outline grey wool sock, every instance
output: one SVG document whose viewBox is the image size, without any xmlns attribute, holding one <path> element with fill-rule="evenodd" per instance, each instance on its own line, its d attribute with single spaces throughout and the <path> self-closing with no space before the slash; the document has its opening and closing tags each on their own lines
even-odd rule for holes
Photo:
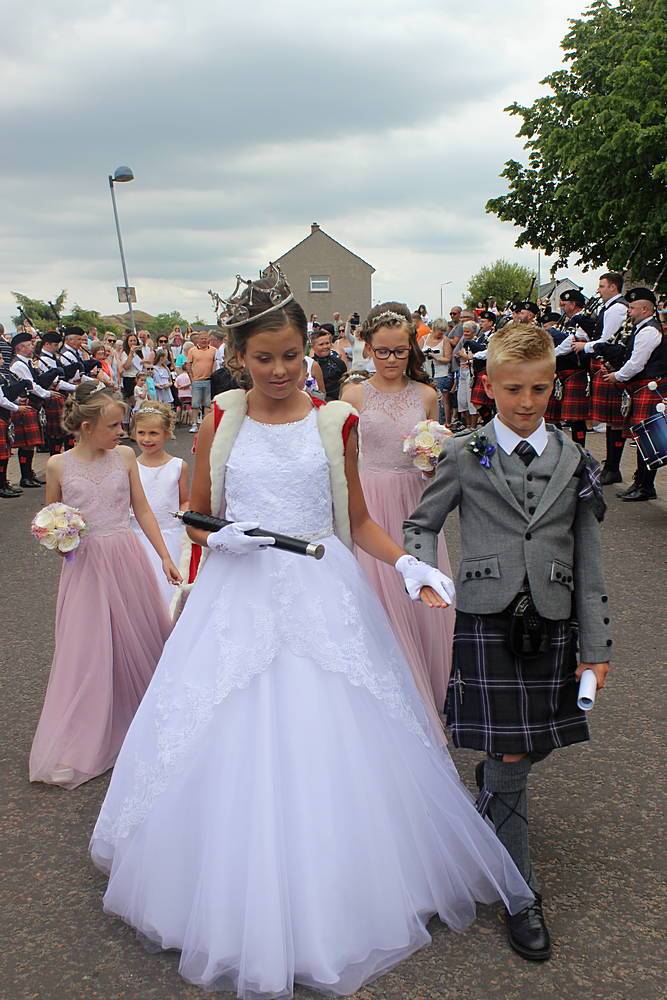
<svg viewBox="0 0 667 1000">
<path fill-rule="evenodd" d="M 488 811 L 496 830 L 497 836 L 512 858 L 523 877 L 534 892 L 539 892 L 539 883 L 533 870 L 530 855 L 527 804 L 527 780 L 531 767 L 531 762 L 527 757 L 518 762 L 506 763 L 487 757 L 484 768 L 484 787 L 492 795 Z"/>
</svg>

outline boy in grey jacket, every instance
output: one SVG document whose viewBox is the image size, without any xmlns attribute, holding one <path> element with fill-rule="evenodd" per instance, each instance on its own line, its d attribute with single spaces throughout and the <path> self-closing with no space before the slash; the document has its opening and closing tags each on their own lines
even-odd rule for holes
<svg viewBox="0 0 667 1000">
<path fill-rule="evenodd" d="M 578 679 L 587 667 L 595 671 L 599 689 L 605 685 L 611 646 L 609 608 L 602 568 L 599 527 L 604 510 L 597 463 L 559 430 L 545 424 L 544 415 L 556 376 L 553 338 L 535 325 L 510 324 L 494 336 L 488 347 L 486 389 L 497 405 L 497 416 L 477 432 L 459 435 L 446 443 L 434 478 L 413 516 L 404 523 L 407 553 L 436 566 L 437 537 L 449 512 L 459 507 L 463 550 L 457 585 L 457 610 L 453 662 L 446 709 L 454 745 L 487 752 L 477 771 L 480 811 L 489 811 L 498 835 L 537 897 L 534 904 L 515 916 L 506 916 L 511 947 L 527 959 L 544 960 L 550 957 L 551 945 L 529 852 L 526 788 L 531 765 L 558 748 L 589 739 L 585 715 L 577 706 Z"/>
</svg>

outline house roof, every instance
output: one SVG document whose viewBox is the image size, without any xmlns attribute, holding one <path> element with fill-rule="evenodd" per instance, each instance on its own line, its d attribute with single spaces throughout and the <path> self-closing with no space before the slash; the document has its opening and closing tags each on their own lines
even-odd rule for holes
<svg viewBox="0 0 667 1000">
<path fill-rule="evenodd" d="M 567 277 L 553 280 L 545 284 L 539 286 L 538 294 L 539 298 L 551 296 L 555 290 L 563 284 L 568 284 L 568 287 L 573 287 L 581 290 L 583 286 L 579 285 L 571 279 Z"/>
<path fill-rule="evenodd" d="M 320 233 L 333 243 L 345 250 L 346 252 L 360 261 L 371 270 L 371 273 L 375 273 L 375 268 L 369 263 L 329 235 L 316 223 L 312 223 L 311 232 L 303 239 L 286 251 L 276 259 L 276 263 L 280 262 L 289 254 L 308 240 L 316 233 Z"/>
</svg>

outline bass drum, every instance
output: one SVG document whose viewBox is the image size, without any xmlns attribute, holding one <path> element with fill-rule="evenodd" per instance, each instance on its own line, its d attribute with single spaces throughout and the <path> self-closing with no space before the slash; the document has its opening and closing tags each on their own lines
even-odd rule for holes
<svg viewBox="0 0 667 1000">
<path fill-rule="evenodd" d="M 646 420 L 631 427 L 631 432 L 639 450 L 649 470 L 655 470 L 667 465 L 667 413 L 657 413 Z"/>
</svg>

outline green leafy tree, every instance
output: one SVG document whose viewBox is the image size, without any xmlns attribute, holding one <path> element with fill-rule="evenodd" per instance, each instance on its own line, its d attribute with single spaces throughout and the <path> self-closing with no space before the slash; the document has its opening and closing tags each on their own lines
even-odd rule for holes
<svg viewBox="0 0 667 1000">
<path fill-rule="evenodd" d="M 563 266 L 573 254 L 581 265 L 622 268 L 642 231 L 646 234 L 631 271 L 646 281 L 655 281 L 667 248 L 667 44 L 667 0 L 596 0 L 581 18 L 570 21 L 570 30 L 561 43 L 567 65 L 542 80 L 552 91 L 527 107 L 514 103 L 505 110 L 523 120 L 518 136 L 525 139 L 528 163 L 508 161 L 502 174 L 509 183 L 509 193 L 488 201 L 486 209 L 522 229 L 516 245 L 527 245 L 558 257 L 557 266 Z"/>
<path fill-rule="evenodd" d="M 54 313 L 47 301 L 31 298 L 14 290 L 13 294 L 19 306 L 38 330 L 43 331 L 56 328 L 56 319 Z M 64 290 L 52 301 L 58 315 L 62 315 L 68 292 Z M 19 314 L 11 318 L 16 328 L 23 323 L 23 316 Z"/>
<path fill-rule="evenodd" d="M 470 278 L 464 298 L 466 306 L 470 308 L 476 307 L 479 302 L 486 303 L 487 299 L 494 298 L 501 309 L 507 301 L 518 295 L 521 299 L 527 297 L 532 283 L 535 276 L 533 271 L 522 265 L 510 262 L 504 259 L 499 259 L 488 265 L 483 267 Z"/>
<path fill-rule="evenodd" d="M 188 324 L 188 320 L 183 317 L 178 311 L 173 311 L 168 313 L 161 313 L 154 317 L 151 321 L 144 324 L 144 328 L 148 330 L 153 338 L 162 335 L 168 335 L 176 324 L 184 331 Z"/>
</svg>

